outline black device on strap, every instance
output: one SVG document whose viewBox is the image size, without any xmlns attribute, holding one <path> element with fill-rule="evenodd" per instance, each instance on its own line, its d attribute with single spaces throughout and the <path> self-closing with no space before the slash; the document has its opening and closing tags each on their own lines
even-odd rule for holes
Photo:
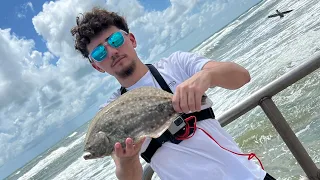
<svg viewBox="0 0 320 180">
<path fill-rule="evenodd" d="M 151 139 L 150 143 L 145 151 L 146 152 L 141 153 L 141 157 L 148 163 L 150 163 L 152 157 L 159 147 L 161 147 L 163 143 L 169 141 L 175 144 L 179 144 L 182 140 L 177 140 L 167 129 L 160 137 Z M 208 108 L 206 109 L 199 111 L 201 112 L 196 112 L 188 114 L 183 114 L 180 116 L 184 119 L 191 116 L 195 116 L 197 119 L 197 121 L 199 121 L 211 118 L 215 118 L 214 112 L 213 112 L 212 108 Z M 163 90 L 173 94 L 173 93 L 161 75 L 155 67 L 151 64 L 146 64 L 150 71 Z M 121 95 L 127 92 L 127 90 L 123 87 L 121 87 L 120 90 L 121 91 Z M 181 129 L 181 130 L 177 132 L 177 134 L 182 133 L 184 129 Z M 192 134 L 194 129 L 190 129 L 190 134 Z M 189 122 L 194 124 L 194 121 Z"/>
</svg>

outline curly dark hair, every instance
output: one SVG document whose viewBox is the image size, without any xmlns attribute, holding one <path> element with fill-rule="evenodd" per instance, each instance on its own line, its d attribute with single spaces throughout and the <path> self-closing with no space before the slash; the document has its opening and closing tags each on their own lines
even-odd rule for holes
<svg viewBox="0 0 320 180">
<path fill-rule="evenodd" d="M 75 49 L 81 52 L 81 53 L 84 57 L 89 59 L 89 53 L 87 49 L 87 46 L 90 42 L 90 40 L 104 30 L 108 29 L 110 26 L 114 26 L 129 33 L 129 31 L 127 23 L 124 18 L 118 15 L 117 13 L 113 12 L 106 11 L 105 9 L 97 8 L 99 7 L 94 7 L 91 12 L 88 12 L 83 15 L 82 13 L 82 19 L 78 16 L 76 20 L 77 25 L 71 29 L 71 32 L 72 36 L 75 36 Z"/>
</svg>

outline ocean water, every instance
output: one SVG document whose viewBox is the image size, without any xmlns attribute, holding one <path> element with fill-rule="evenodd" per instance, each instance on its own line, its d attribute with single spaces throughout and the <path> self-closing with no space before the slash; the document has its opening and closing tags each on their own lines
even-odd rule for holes
<svg viewBox="0 0 320 180">
<path fill-rule="evenodd" d="M 192 51 L 219 61 L 235 61 L 249 70 L 252 78 L 251 82 L 239 90 L 228 90 L 217 88 L 208 91 L 208 95 L 214 103 L 213 108 L 217 116 L 230 108 L 253 93 L 305 61 L 320 50 L 320 0 L 271 0 L 262 2 L 248 11 L 224 28 L 193 49 Z M 103 179 L 116 179 L 114 172 L 114 163 L 108 158 L 86 161 L 82 158 L 83 150 L 83 143 L 88 124 L 87 123 L 51 148 L 6 178 L 10 180 L 17 179 L 41 179 L 49 180 L 90 179 L 94 180 Z M 244 152 L 255 152 L 262 162 L 266 170 L 275 177 L 279 179 L 290 180 L 299 179 L 304 173 L 261 109 L 257 107 L 224 128 L 231 134 Z M 320 71 L 319 69 L 273 97 L 276 104 L 319 168 L 320 166 Z M 295 9 L 282 19 L 276 18 L 268 19 L 267 17 L 277 9 L 284 10 Z M 154 179 L 158 179 L 155 174 Z M 146 164 L 141 160 L 144 166 Z"/>
</svg>

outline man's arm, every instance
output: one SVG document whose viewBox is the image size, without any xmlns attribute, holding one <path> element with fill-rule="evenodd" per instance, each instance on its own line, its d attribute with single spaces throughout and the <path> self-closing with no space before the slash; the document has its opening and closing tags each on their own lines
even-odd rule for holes
<svg viewBox="0 0 320 180">
<path fill-rule="evenodd" d="M 204 76 L 207 76 L 210 80 L 210 87 L 214 87 L 216 86 L 228 89 L 233 89 L 231 90 L 237 89 L 241 87 L 250 81 L 251 78 L 249 73 L 246 69 L 235 63 L 231 62 L 219 62 L 211 61 L 207 63 L 206 63 L 202 69 L 202 71 L 206 71 L 207 73 L 208 74 L 204 73 Z"/>
<path fill-rule="evenodd" d="M 136 155 L 130 159 L 126 160 L 122 160 L 119 158 L 115 157 L 113 158 L 115 162 L 116 166 L 116 175 L 119 180 L 141 180 L 142 178 L 143 171 L 142 166 L 139 160 L 139 155 Z"/>
<path fill-rule="evenodd" d="M 134 144 L 132 139 L 127 137 L 126 141 L 126 145 L 125 149 L 120 146 L 122 145 L 118 142 L 116 143 L 114 148 L 115 150 L 113 155 L 112 156 L 116 166 L 116 175 L 119 180 L 140 180 L 142 179 L 143 171 L 142 166 L 139 159 L 139 152 L 144 141 L 144 139 L 143 139 L 139 142 L 136 143 L 138 144 Z"/>
<path fill-rule="evenodd" d="M 230 89 L 237 89 L 241 87 L 250 81 L 250 77 L 249 73 L 246 69 L 235 63 L 231 62 L 220 62 L 210 61 L 205 64 L 201 70 L 182 83 L 177 87 L 174 95 L 172 99 L 174 109 L 178 112 L 182 112 L 186 113 L 193 112 L 201 110 L 201 97 L 209 88 L 218 86 L 223 88 Z"/>
</svg>

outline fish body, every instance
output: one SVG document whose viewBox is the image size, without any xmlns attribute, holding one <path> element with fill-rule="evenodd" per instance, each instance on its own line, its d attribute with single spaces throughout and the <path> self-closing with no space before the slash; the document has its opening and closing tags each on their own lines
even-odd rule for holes
<svg viewBox="0 0 320 180">
<path fill-rule="evenodd" d="M 85 159 L 101 158 L 105 156 L 109 156 L 112 154 L 115 142 L 120 142 L 123 148 L 125 146 L 124 140 L 129 137 L 133 139 L 135 142 L 140 140 L 145 137 L 157 138 L 166 130 L 168 129 L 171 124 L 180 114 L 173 109 L 172 102 L 172 94 L 160 89 L 153 87 L 141 87 L 127 92 L 109 104 L 98 112 L 91 122 L 89 126 L 85 141 L 85 152 L 89 152 L 90 154 L 84 156 Z"/>
</svg>

